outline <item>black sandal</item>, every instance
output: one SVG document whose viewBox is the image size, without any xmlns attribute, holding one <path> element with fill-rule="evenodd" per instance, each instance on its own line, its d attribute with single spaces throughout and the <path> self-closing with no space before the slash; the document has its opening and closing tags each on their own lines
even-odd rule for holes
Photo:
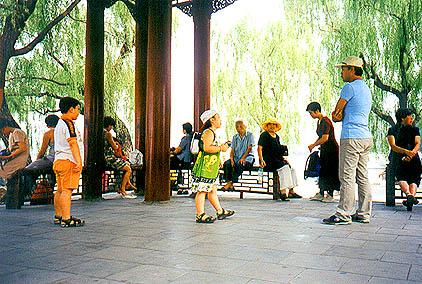
<svg viewBox="0 0 422 284">
<path fill-rule="evenodd" d="M 220 215 L 217 211 L 217 216 L 218 220 L 222 220 L 226 218 L 227 217 L 228 217 L 232 216 L 235 212 L 231 210 L 226 210 L 223 208 L 222 207 L 223 211 Z"/>
<path fill-rule="evenodd" d="M 69 227 L 78 227 L 83 226 L 85 222 L 82 220 L 75 218 L 71 216 L 70 219 L 67 220 L 63 219 L 61 221 L 61 226 L 62 228 Z"/>
<path fill-rule="evenodd" d="M 208 217 L 205 213 L 203 213 L 201 214 L 196 216 L 196 222 L 199 223 L 214 223 L 216 219 L 214 217 L 210 216 L 209 215 Z M 202 218 L 205 216 L 207 216 L 205 219 Z"/>
<path fill-rule="evenodd" d="M 56 225 L 60 225 L 62 220 L 62 217 L 60 216 L 55 215 L 54 218 L 54 224 Z"/>
</svg>

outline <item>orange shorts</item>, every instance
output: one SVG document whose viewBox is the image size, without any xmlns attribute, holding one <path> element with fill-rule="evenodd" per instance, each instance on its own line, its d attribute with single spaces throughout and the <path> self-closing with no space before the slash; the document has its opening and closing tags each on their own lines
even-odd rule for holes
<svg viewBox="0 0 422 284">
<path fill-rule="evenodd" d="M 79 183 L 81 172 L 80 170 L 75 170 L 76 164 L 72 162 L 69 160 L 56 160 L 53 165 L 53 169 L 55 173 L 57 181 L 57 185 L 58 189 L 76 189 L 79 187 Z"/>
</svg>

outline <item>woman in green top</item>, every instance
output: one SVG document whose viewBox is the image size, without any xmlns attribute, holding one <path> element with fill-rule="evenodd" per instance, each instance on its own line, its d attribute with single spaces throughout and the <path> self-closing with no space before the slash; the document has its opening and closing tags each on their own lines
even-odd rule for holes
<svg viewBox="0 0 422 284">
<path fill-rule="evenodd" d="M 205 198 L 207 194 L 210 202 L 217 212 L 217 218 L 221 220 L 234 214 L 234 211 L 223 209 L 219 202 L 217 194 L 217 179 L 220 162 L 220 151 L 226 152 L 229 147 L 230 146 L 226 143 L 218 145 L 215 134 L 215 130 L 221 127 L 221 119 L 219 114 L 214 110 L 208 110 L 201 114 L 201 120 L 204 124 L 201 128 L 200 152 L 198 154 L 193 170 L 193 180 L 192 191 L 196 193 L 195 202 L 197 211 L 196 222 L 201 223 L 213 223 L 215 218 L 205 214 L 204 210 L 205 202 Z"/>
</svg>

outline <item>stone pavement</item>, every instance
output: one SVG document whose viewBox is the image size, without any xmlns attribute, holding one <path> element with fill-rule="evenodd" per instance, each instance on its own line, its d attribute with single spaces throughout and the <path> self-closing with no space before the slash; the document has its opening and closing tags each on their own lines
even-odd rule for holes
<svg viewBox="0 0 422 284">
<path fill-rule="evenodd" d="M 94 202 L 75 201 L 71 213 L 86 220 L 86 225 L 81 228 L 61 228 L 53 225 L 53 206 L 24 206 L 22 210 L 10 210 L 0 207 L 0 284 L 16 283 L 22 284 L 43 283 L 108 284 L 127 283 L 247 283 L 251 284 L 274 283 L 371 283 L 389 283 L 393 284 L 422 283 L 422 207 L 417 205 L 413 212 L 406 212 L 402 205 L 395 208 L 386 208 L 382 202 L 374 204 L 373 216 L 371 224 L 354 223 L 347 226 L 329 226 L 321 223 L 321 218 L 331 215 L 335 209 L 335 204 L 326 204 L 305 199 L 283 203 L 264 198 L 247 198 L 242 200 L 229 194 L 223 194 L 220 200 L 223 206 L 235 210 L 236 214 L 230 219 L 217 221 L 213 224 L 198 224 L 194 222 L 195 210 L 193 198 L 173 196 L 171 201 L 152 205 L 144 203 L 142 198 L 132 199 L 117 199 Z M 214 212 L 207 201 L 207 212 Z"/>
</svg>

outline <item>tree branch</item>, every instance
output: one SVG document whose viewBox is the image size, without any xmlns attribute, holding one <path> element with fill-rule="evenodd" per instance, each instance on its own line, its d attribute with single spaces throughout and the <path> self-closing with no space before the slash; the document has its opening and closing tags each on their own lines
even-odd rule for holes
<svg viewBox="0 0 422 284">
<path fill-rule="evenodd" d="M 50 82 L 57 84 L 61 86 L 66 86 L 70 84 L 66 83 L 63 83 L 56 81 L 52 79 L 41 77 L 23 76 L 19 77 L 13 77 L 8 79 L 7 81 L 11 81 L 14 80 L 19 79 L 42 80 Z"/>
<path fill-rule="evenodd" d="M 379 76 L 376 72 L 372 64 L 368 64 L 363 54 L 361 52 L 360 56 L 363 61 L 364 65 L 363 64 L 363 69 L 368 78 L 375 80 L 374 81 L 375 86 L 376 86 L 382 90 L 385 91 L 389 92 L 395 95 L 400 99 L 404 97 L 405 96 L 404 92 L 382 82 L 382 81 Z M 367 69 L 370 68 L 370 70 Z"/>
<path fill-rule="evenodd" d="M 41 93 L 37 93 L 19 94 L 5 94 L 6 97 L 34 97 L 41 98 L 45 96 L 51 97 L 52 98 L 59 99 L 63 98 L 63 96 L 55 94 L 48 92 L 43 92 Z"/>
<path fill-rule="evenodd" d="M 44 28 L 33 41 L 24 47 L 20 49 L 15 50 L 13 56 L 17 56 L 25 54 L 29 52 L 34 49 L 37 44 L 43 40 L 50 30 L 66 16 L 72 11 L 81 0 L 74 0 L 70 6 L 61 14 L 57 17 Z"/>
<path fill-rule="evenodd" d="M 69 18 L 70 18 L 75 21 L 78 22 L 82 22 L 80 23 L 86 24 L 86 21 L 74 18 L 70 13 L 68 14 Z"/>
<path fill-rule="evenodd" d="M 48 55 L 50 55 L 62 68 L 66 70 L 67 69 L 64 65 L 64 63 L 59 60 L 51 51 L 48 51 Z"/>
<path fill-rule="evenodd" d="M 392 117 L 389 115 L 384 114 L 378 109 L 374 106 L 372 106 L 372 111 L 382 119 L 391 125 L 392 127 L 395 126 L 395 123 Z"/>
<path fill-rule="evenodd" d="M 363 1 L 359 1 L 363 6 L 372 8 L 373 9 L 379 12 L 397 19 L 397 20 L 401 20 L 402 18 L 398 15 L 394 13 L 391 13 L 387 12 L 375 7 L 374 4 L 363 3 L 365 2 Z"/>
</svg>

